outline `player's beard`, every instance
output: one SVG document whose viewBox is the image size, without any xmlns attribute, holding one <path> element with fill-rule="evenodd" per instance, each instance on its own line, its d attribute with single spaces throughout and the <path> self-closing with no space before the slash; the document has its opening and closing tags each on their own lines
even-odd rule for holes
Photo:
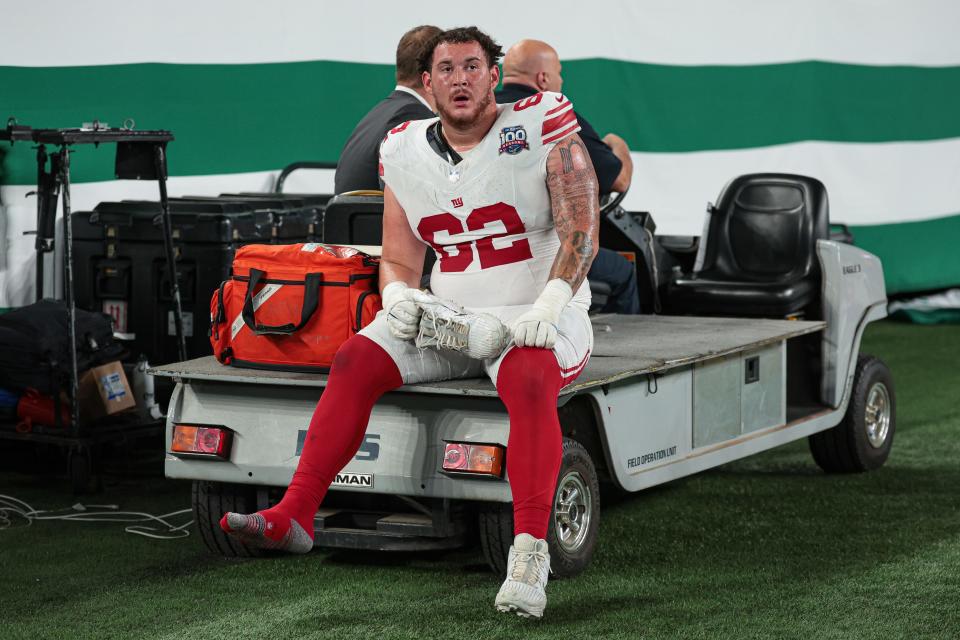
<svg viewBox="0 0 960 640">
<path fill-rule="evenodd" d="M 487 92 L 477 103 L 477 107 L 473 114 L 469 116 L 461 116 L 455 115 L 446 110 L 445 106 L 437 102 L 437 109 L 443 123 L 447 123 L 459 129 L 468 129 L 478 122 L 489 107 L 493 98 L 492 92 Z"/>
</svg>

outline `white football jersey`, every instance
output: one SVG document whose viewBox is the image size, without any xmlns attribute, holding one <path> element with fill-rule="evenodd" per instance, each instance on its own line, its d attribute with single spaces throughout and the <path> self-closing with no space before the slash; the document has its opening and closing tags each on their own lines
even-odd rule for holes
<svg viewBox="0 0 960 640">
<path fill-rule="evenodd" d="M 487 311 L 509 321 L 527 309 L 544 289 L 560 244 L 554 224 L 546 181 L 546 158 L 556 143 L 580 130 L 570 100 L 558 93 L 539 93 L 512 104 L 498 105 L 498 116 L 488 134 L 455 165 L 434 151 L 427 140 L 427 130 L 437 119 L 407 122 L 388 132 L 380 151 L 382 177 L 405 211 L 413 233 L 436 252 L 437 260 L 431 275 L 431 290 L 439 297 L 455 301 L 473 311 Z M 589 285 L 585 280 L 570 302 L 587 310 L 590 304 Z"/>
</svg>

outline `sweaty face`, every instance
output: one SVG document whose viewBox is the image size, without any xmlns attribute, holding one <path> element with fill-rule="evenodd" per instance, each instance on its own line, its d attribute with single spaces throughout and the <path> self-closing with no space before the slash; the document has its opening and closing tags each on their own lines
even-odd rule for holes
<svg viewBox="0 0 960 640">
<path fill-rule="evenodd" d="M 494 100 L 493 91 L 499 79 L 499 72 L 497 68 L 488 66 L 484 52 L 477 42 L 468 43 L 442 43 L 435 48 L 430 74 L 424 75 L 424 84 L 428 91 L 432 93 L 436 102 L 437 110 L 444 122 L 459 127 L 467 127 L 478 121 Z"/>
</svg>

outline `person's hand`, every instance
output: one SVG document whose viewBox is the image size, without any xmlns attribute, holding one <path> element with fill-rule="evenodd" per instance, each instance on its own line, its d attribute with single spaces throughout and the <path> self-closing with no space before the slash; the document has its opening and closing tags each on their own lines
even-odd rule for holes
<svg viewBox="0 0 960 640">
<path fill-rule="evenodd" d="M 420 319 L 422 311 L 413 299 L 417 290 L 400 281 L 395 281 L 386 285 L 382 292 L 383 307 L 387 316 L 387 324 L 392 335 L 400 339 L 409 340 L 415 338 L 418 332 Z"/>
<path fill-rule="evenodd" d="M 561 279 L 557 278 L 548 282 L 544 290 L 537 299 L 532 308 L 515 319 L 511 325 L 514 337 L 514 342 L 517 346 L 553 349 L 559 332 L 557 327 L 561 313 L 574 294 L 569 284 Z"/>
<path fill-rule="evenodd" d="M 552 349 L 555 344 L 558 333 L 557 324 L 559 318 L 547 311 L 534 307 L 514 320 L 512 327 L 515 345 L 520 346 Z"/>
<path fill-rule="evenodd" d="M 616 134 L 611 132 L 602 137 L 602 141 L 609 146 L 614 149 L 619 148 L 626 148 L 629 152 L 629 148 L 626 142 L 623 138 Z"/>
</svg>

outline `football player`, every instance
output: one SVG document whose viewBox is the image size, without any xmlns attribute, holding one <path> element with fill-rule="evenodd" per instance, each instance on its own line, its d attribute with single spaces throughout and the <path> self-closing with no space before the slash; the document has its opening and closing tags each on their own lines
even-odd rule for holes
<svg viewBox="0 0 960 640">
<path fill-rule="evenodd" d="M 221 523 L 224 530 L 256 544 L 303 553 L 312 549 L 312 520 L 334 476 L 352 459 L 361 444 L 372 408 L 380 395 L 405 383 L 488 375 L 495 384 L 510 419 L 507 468 L 513 498 L 515 538 L 509 553 L 507 575 L 495 601 L 497 609 L 540 618 L 544 612 L 549 561 L 546 537 L 561 458 L 562 436 L 557 413 L 558 391 L 577 377 L 589 358 L 593 337 L 587 312 L 591 296 L 585 278 L 598 247 L 598 185 L 589 156 L 577 133 L 579 126 L 570 101 L 561 93 L 541 92 L 512 104 L 498 105 L 493 97 L 499 78 L 500 46 L 474 26 L 441 32 L 424 49 L 421 66 L 424 87 L 434 98 L 439 118 L 407 122 L 391 130 L 381 146 L 380 169 L 384 184 L 383 250 L 379 273 L 384 312 L 338 350 L 326 387 L 312 419 L 298 467 L 284 498 L 275 507 L 252 515 L 226 514 Z M 480 358 L 469 351 L 417 347 L 417 338 L 424 333 L 424 315 L 461 323 L 466 333 L 482 331 L 471 319 L 493 316 L 509 327 L 513 342 Z M 429 246 L 438 256 L 431 277 L 432 294 L 446 303 L 438 305 L 418 289 L 425 251 Z"/>
</svg>

